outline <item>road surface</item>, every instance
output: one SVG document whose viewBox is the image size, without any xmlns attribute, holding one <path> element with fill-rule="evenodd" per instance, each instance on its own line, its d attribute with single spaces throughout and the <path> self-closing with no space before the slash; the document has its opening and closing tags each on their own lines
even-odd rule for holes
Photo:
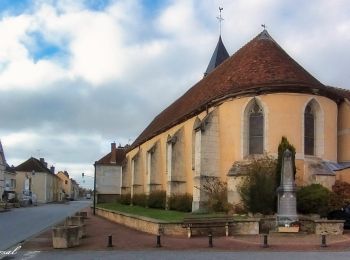
<svg viewBox="0 0 350 260">
<path fill-rule="evenodd" d="M 91 203 L 91 201 L 72 201 L 66 204 L 45 204 L 37 206 L 18 208 L 12 209 L 9 211 L 0 213 L 0 251 L 3 251 L 34 235 L 47 228 L 59 222 L 68 216 L 83 208 L 88 207 Z"/>
<path fill-rule="evenodd" d="M 17 254 L 11 256 L 11 259 L 39 260 L 43 259 L 58 260 L 64 259 L 68 260 L 72 259 L 77 260 L 84 260 L 101 259 L 106 260 L 111 259 L 126 259 L 131 260 L 135 259 L 150 260 L 158 259 L 175 260 L 181 259 L 182 260 L 192 260 L 196 259 L 205 260 L 210 260 L 214 259 L 227 260 L 237 259 L 242 260 L 258 260 L 262 259 L 271 260 L 329 260 L 329 259 L 346 260 L 350 259 L 350 252 L 329 252 L 325 251 L 313 252 L 237 252 L 199 251 L 164 251 L 161 249 L 158 250 L 138 251 L 56 251 L 50 251 L 42 252 L 38 251 L 24 252 L 19 251 Z"/>
</svg>

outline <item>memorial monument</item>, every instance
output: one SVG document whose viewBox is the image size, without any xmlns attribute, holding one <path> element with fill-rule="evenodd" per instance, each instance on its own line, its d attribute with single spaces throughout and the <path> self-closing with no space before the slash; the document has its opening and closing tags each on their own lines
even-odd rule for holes
<svg viewBox="0 0 350 260">
<path fill-rule="evenodd" d="M 284 151 L 283 156 L 281 175 L 281 181 L 280 185 L 277 190 L 278 195 L 278 199 L 277 204 L 278 202 L 277 217 L 277 227 L 289 227 L 292 222 L 298 221 L 298 217 L 296 207 L 296 188 L 294 180 L 293 163 L 292 152 L 288 149 Z"/>
</svg>

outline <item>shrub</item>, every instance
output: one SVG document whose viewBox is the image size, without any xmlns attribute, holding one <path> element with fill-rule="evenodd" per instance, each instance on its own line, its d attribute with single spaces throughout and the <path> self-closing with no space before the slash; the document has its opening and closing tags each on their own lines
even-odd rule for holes
<svg viewBox="0 0 350 260">
<path fill-rule="evenodd" d="M 192 208 L 192 201 L 193 199 L 191 194 L 186 193 L 184 194 L 175 194 L 171 195 L 168 199 L 168 208 L 171 210 L 175 210 L 185 212 L 191 212 Z"/>
<path fill-rule="evenodd" d="M 295 156 L 295 152 L 296 154 L 295 147 L 291 144 L 290 144 L 286 137 L 282 136 L 281 142 L 280 143 L 278 147 L 278 157 L 276 167 L 276 185 L 278 186 L 280 185 L 281 177 L 282 164 L 283 158 L 283 154 L 286 149 L 288 149 L 290 150 L 292 154 L 293 168 L 294 178 L 296 173 Z"/>
<path fill-rule="evenodd" d="M 222 182 L 219 178 L 206 176 L 208 177 L 204 177 L 204 182 L 202 186 L 203 187 L 198 187 L 196 188 L 200 189 L 206 193 L 207 197 L 207 201 L 204 202 L 204 205 L 208 212 L 223 212 L 227 213 L 228 212 L 232 209 L 232 204 L 228 203 L 227 196 L 227 184 L 226 182 Z"/>
<path fill-rule="evenodd" d="M 129 205 L 131 204 L 131 194 L 129 193 L 127 194 L 122 194 L 119 199 L 118 201 L 120 204 Z"/>
<path fill-rule="evenodd" d="M 165 209 L 166 203 L 166 192 L 164 191 L 151 191 L 148 198 L 148 207 L 151 208 Z"/>
<path fill-rule="evenodd" d="M 329 210 L 329 203 L 332 195 L 330 191 L 326 188 L 319 184 L 313 184 L 300 188 L 297 192 L 297 204 L 298 212 L 305 214 L 312 214 L 310 213 L 318 214 L 322 216 L 326 216 Z"/>
<path fill-rule="evenodd" d="M 331 190 L 339 196 L 338 199 L 342 201 L 338 202 L 344 205 L 339 206 L 342 207 L 347 204 L 350 204 L 350 185 L 349 183 L 337 180 L 333 186 Z"/>
<path fill-rule="evenodd" d="M 276 172 L 276 160 L 268 156 L 264 156 L 263 158 L 253 160 L 251 164 L 247 168 L 246 173 L 247 175 L 240 185 L 238 187 L 238 191 L 241 197 L 243 204 L 247 211 L 254 213 L 270 214 L 274 212 L 275 208 L 276 184 L 276 180 L 275 176 Z"/>
<path fill-rule="evenodd" d="M 139 194 L 134 194 L 132 198 L 132 204 L 137 206 L 146 207 L 147 205 L 147 195 L 143 193 Z"/>
</svg>

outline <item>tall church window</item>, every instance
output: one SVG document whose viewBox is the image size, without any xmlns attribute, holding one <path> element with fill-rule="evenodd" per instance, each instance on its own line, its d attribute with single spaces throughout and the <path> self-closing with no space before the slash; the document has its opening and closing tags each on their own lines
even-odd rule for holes
<svg viewBox="0 0 350 260">
<path fill-rule="evenodd" d="M 305 155 L 315 155 L 315 114 L 310 103 L 306 106 L 304 114 L 304 151 Z"/>
<path fill-rule="evenodd" d="M 263 154 L 264 146 L 264 116 L 262 108 L 259 105 L 255 100 L 249 111 L 248 119 L 249 125 L 249 154 Z"/>
</svg>

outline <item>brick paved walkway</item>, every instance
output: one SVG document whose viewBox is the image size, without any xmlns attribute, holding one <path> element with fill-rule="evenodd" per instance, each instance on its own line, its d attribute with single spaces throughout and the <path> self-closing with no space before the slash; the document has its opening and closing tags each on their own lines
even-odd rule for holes
<svg viewBox="0 0 350 260">
<path fill-rule="evenodd" d="M 257 251 L 261 250 L 268 251 L 299 251 L 322 250 L 350 250 L 350 232 L 343 235 L 327 237 L 327 248 L 320 248 L 320 236 L 312 235 L 284 235 L 278 234 L 268 236 L 269 248 L 261 248 L 263 238 L 259 235 L 242 236 L 218 237 L 213 237 L 214 250 L 247 251 Z M 156 248 L 156 236 L 137 231 L 109 221 L 97 216 L 93 216 L 88 209 L 88 218 L 85 222 L 88 236 L 81 240 L 81 246 L 68 250 L 107 250 L 108 235 L 113 235 L 113 247 L 109 250 L 151 250 Z M 161 250 L 165 249 L 170 250 L 208 250 L 208 237 L 194 237 L 190 239 L 186 237 L 162 236 L 161 241 L 162 246 Z M 35 250 L 43 251 L 56 250 L 52 248 L 51 228 L 38 235 L 28 240 L 22 246 L 22 250 L 26 250 L 30 251 Z"/>
</svg>

